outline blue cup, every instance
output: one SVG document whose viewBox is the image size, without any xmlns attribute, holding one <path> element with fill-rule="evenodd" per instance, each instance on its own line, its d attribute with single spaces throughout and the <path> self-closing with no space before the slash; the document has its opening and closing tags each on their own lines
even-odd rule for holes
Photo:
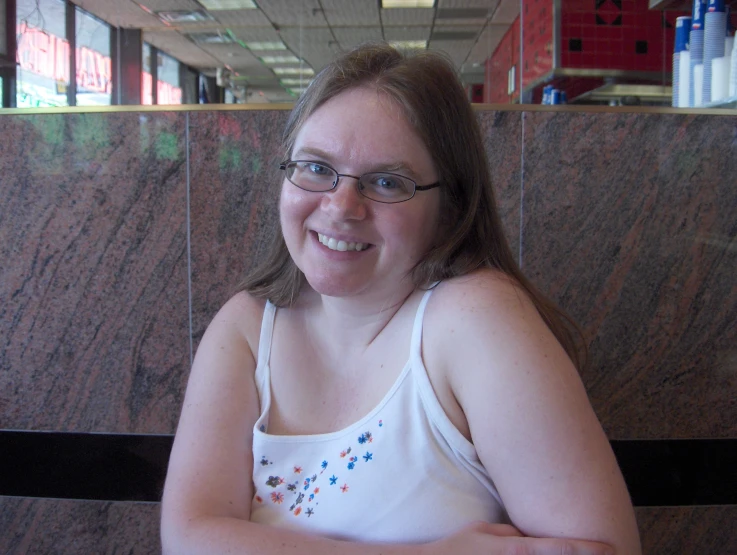
<svg viewBox="0 0 737 555">
<path fill-rule="evenodd" d="M 703 30 L 704 26 L 704 14 L 706 10 L 706 2 L 701 0 L 694 0 L 692 15 L 692 19 L 691 30 Z"/>
<path fill-rule="evenodd" d="M 708 0 L 707 11 L 710 12 L 725 12 L 725 4 L 724 0 Z"/>
<path fill-rule="evenodd" d="M 676 53 L 689 50 L 689 40 L 691 28 L 691 22 L 692 18 L 687 16 L 677 17 L 676 24 L 676 31 L 674 52 Z"/>
</svg>

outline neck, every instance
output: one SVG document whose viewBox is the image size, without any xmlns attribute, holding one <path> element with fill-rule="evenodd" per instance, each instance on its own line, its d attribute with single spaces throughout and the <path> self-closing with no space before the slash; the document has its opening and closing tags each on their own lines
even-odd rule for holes
<svg viewBox="0 0 737 555">
<path fill-rule="evenodd" d="M 320 336 L 329 339 L 330 345 L 340 350 L 344 349 L 351 350 L 369 348 L 380 333 L 384 330 L 415 290 L 414 285 L 408 283 L 396 288 L 388 295 L 373 297 L 370 293 L 347 297 L 332 297 L 321 295 L 310 289 L 305 296 L 311 325 L 317 325 L 321 331 Z"/>
</svg>

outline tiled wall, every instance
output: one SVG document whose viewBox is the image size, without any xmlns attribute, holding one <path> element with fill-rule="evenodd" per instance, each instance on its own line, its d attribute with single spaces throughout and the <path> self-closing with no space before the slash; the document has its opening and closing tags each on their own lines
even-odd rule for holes
<svg viewBox="0 0 737 555">
<path fill-rule="evenodd" d="M 212 111 L 27 115 L 0 114 L 0 332 L 0 443 L 20 436 L 17 432 L 46 431 L 39 444 L 51 445 L 49 437 L 73 444 L 63 432 L 95 432 L 96 441 L 128 433 L 137 442 L 125 449 L 161 471 L 162 460 L 144 447 L 153 435 L 174 433 L 192 353 L 213 313 L 228 298 L 240 275 L 262 254 L 277 217 L 273 204 L 278 188 L 279 139 L 287 111 Z M 733 445 L 737 435 L 737 280 L 737 227 L 737 116 L 531 110 L 478 112 L 507 235 L 526 273 L 580 322 L 591 345 L 591 366 L 582 374 L 594 407 L 611 439 L 637 446 L 671 440 L 721 438 Z M 158 548 L 158 505 L 134 494 L 90 495 L 83 499 L 38 498 L 35 493 L 15 493 L 10 478 L 31 471 L 32 461 L 20 470 L 0 452 L 0 553 L 155 552 Z M 646 554 L 737 552 L 736 505 L 708 505 L 697 495 L 672 507 L 637 507 Z M 98 464 L 90 478 L 117 480 L 116 465 Z M 78 457 L 94 461 L 100 450 L 76 449 Z"/>
</svg>

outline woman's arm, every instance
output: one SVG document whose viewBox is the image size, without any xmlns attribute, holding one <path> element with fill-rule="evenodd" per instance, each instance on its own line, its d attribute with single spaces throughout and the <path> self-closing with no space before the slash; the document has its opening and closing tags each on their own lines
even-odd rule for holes
<svg viewBox="0 0 737 555">
<path fill-rule="evenodd" d="M 439 298 L 433 311 L 428 306 L 428 317 L 442 322 L 442 326 L 429 326 L 428 342 L 439 344 L 450 386 L 465 415 L 476 450 L 498 489 L 513 524 L 527 536 L 582 538 L 610 544 L 622 555 L 638 555 L 641 551 L 634 513 L 626 487 L 609 443 L 591 407 L 577 371 L 526 295 L 508 279 L 489 270 L 447 283 L 437 291 Z"/>
<path fill-rule="evenodd" d="M 192 370 L 170 459 L 162 506 L 161 534 L 164 553 L 175 555 L 233 553 L 266 555 L 308 553 L 354 555 L 463 555 L 518 553 L 522 544 L 530 554 L 559 555 L 569 545 L 571 554 L 600 555 L 605 552 L 600 544 L 552 540 L 536 540 L 518 537 L 507 527 L 484 525 L 470 527 L 438 542 L 422 545 L 389 545 L 349 543 L 249 522 L 252 494 L 252 429 L 259 415 L 259 402 L 254 376 L 256 365 L 251 347 L 258 340 L 263 304 L 241 293 L 226 304 L 216 316 L 202 339 Z"/>
</svg>

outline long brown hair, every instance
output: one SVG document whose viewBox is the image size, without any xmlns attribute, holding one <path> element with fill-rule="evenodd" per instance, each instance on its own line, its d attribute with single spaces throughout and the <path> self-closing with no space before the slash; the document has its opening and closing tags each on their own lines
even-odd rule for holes
<svg viewBox="0 0 737 555">
<path fill-rule="evenodd" d="M 368 44 L 346 53 L 321 70 L 296 104 L 288 120 L 283 137 L 284 159 L 290 156 L 296 137 L 303 124 L 321 105 L 344 91 L 362 86 L 372 87 L 395 101 L 424 143 L 432 158 L 441 184 L 441 228 L 444 232 L 413 270 L 411 276 L 416 288 L 427 288 L 434 282 L 467 274 L 481 268 L 494 268 L 506 274 L 529 295 L 543 319 L 580 370 L 583 358 L 578 340 L 582 337 L 576 326 L 557 306 L 538 291 L 523 275 L 514 259 L 504 235 L 494 196 L 488 164 L 477 120 L 451 63 L 442 54 L 426 51 L 411 55 L 403 54 L 387 44 Z M 296 299 L 306 279 L 291 258 L 280 230 L 276 235 L 266 260 L 250 272 L 237 287 L 259 298 L 268 299 L 277 306 L 290 306 Z"/>
</svg>

